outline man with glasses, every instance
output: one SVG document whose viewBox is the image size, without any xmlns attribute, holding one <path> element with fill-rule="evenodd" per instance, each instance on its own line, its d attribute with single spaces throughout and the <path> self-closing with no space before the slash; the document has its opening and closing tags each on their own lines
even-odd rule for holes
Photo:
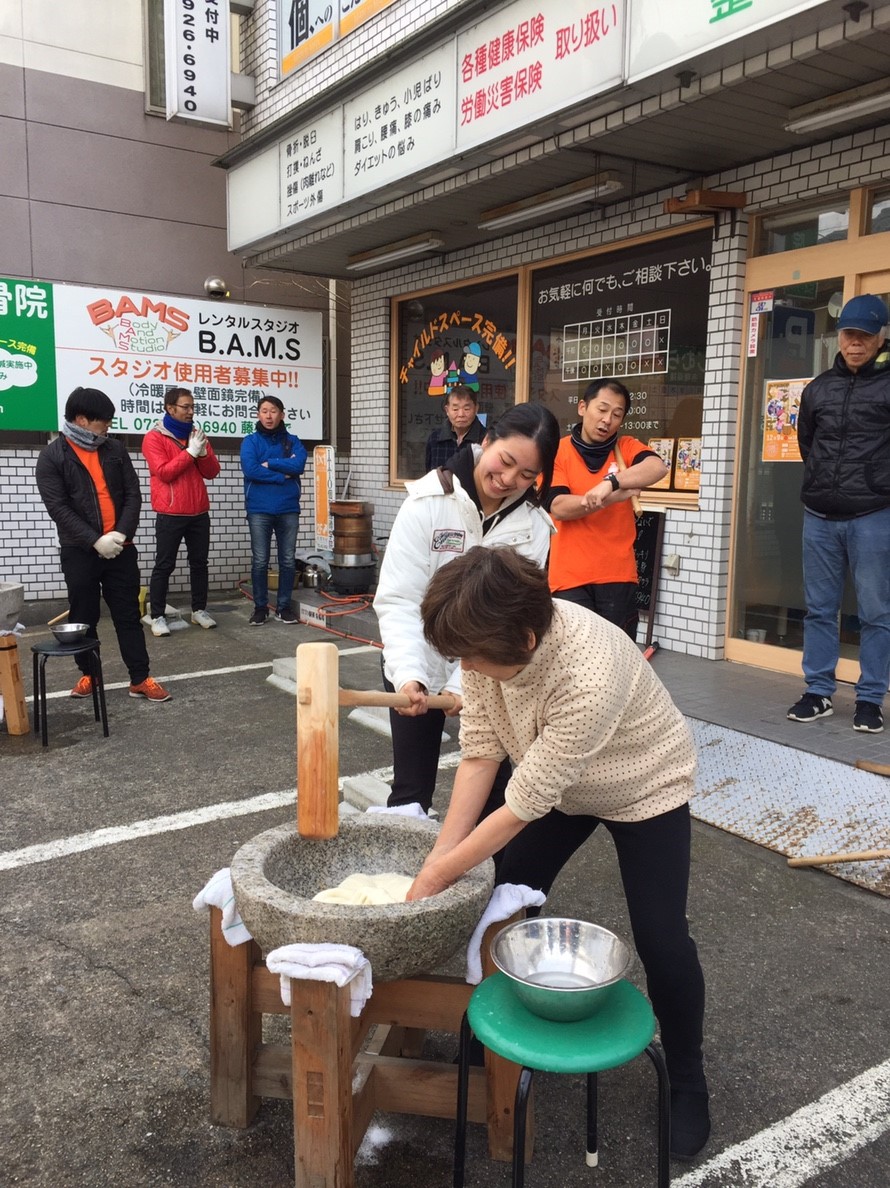
<svg viewBox="0 0 890 1188">
<path fill-rule="evenodd" d="M 77 387 L 67 399 L 61 433 L 41 451 L 36 468 L 36 482 L 47 511 L 56 524 L 59 538 L 61 567 L 66 582 L 71 622 L 88 623 L 87 638 L 96 639 L 103 597 L 112 618 L 122 659 L 130 676 L 129 696 L 153 702 L 166 702 L 172 696 L 149 675 L 149 659 L 139 613 L 140 576 L 137 553 L 132 539 L 137 529 L 142 501 L 138 478 L 124 445 L 107 434 L 116 410 L 108 395 L 96 389 Z M 82 673 L 70 696 L 85 699 L 94 695 L 86 655 L 74 657 Z"/>
<path fill-rule="evenodd" d="M 149 587 L 151 630 L 155 637 L 170 636 L 170 630 L 165 615 L 170 577 L 175 567 L 180 544 L 185 541 L 190 574 L 192 623 L 206 629 L 215 628 L 216 622 L 207 612 L 210 531 L 209 500 L 206 483 L 220 474 L 220 464 L 204 432 L 194 421 L 195 408 L 192 392 L 187 388 L 176 387 L 168 390 L 164 398 L 165 414 L 144 437 L 142 448 L 150 473 L 151 504 L 156 513 L 156 556 Z"/>
</svg>

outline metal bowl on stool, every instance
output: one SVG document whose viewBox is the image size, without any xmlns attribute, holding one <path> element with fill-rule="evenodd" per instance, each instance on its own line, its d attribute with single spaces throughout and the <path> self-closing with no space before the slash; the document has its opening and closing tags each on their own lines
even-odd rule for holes
<svg viewBox="0 0 890 1188">
<path fill-rule="evenodd" d="M 89 628 L 89 624 L 68 622 L 56 625 L 51 628 L 51 629 L 57 641 L 63 644 L 69 644 L 81 642 L 85 639 Z"/>
<path fill-rule="evenodd" d="M 628 945 L 612 932 L 596 924 L 567 918 L 535 917 L 506 926 L 496 935 L 491 947 L 491 955 L 495 964 L 510 980 L 513 991 L 527 1009 L 540 1017 L 559 1022 L 574 1022 L 591 1016 L 607 1001 L 612 987 L 624 977 L 632 961 L 632 952 Z"/>
</svg>

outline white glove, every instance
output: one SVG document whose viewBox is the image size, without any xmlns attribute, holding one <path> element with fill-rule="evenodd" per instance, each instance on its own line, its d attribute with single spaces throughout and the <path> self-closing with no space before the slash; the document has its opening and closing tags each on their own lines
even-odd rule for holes
<svg viewBox="0 0 890 1188">
<path fill-rule="evenodd" d="M 101 536 L 94 542 L 93 547 L 99 555 L 106 559 L 112 559 L 118 556 L 122 551 L 126 539 L 124 535 L 117 531 L 112 531 Z"/>
<path fill-rule="evenodd" d="M 207 450 L 207 438 L 203 431 L 196 425 L 191 433 L 187 447 L 187 452 L 194 458 L 206 456 Z"/>
</svg>

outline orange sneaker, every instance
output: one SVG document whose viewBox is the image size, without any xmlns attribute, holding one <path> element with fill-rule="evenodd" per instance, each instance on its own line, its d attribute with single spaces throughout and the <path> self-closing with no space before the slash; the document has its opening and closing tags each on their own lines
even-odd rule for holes
<svg viewBox="0 0 890 1188">
<path fill-rule="evenodd" d="M 83 675 L 71 691 L 70 697 L 75 698 L 88 698 L 92 696 L 92 677 L 89 675 Z"/>
<path fill-rule="evenodd" d="M 129 696 L 135 698 L 141 697 L 154 702 L 163 702 L 171 699 L 171 694 L 152 678 L 148 676 L 144 681 L 138 684 L 129 684 Z"/>
</svg>

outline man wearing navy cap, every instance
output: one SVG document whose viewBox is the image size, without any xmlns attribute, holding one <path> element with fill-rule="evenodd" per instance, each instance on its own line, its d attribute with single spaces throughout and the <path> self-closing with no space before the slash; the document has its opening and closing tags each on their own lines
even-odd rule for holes
<svg viewBox="0 0 890 1188">
<path fill-rule="evenodd" d="M 839 352 L 832 367 L 812 380 L 803 391 L 798 420 L 798 442 L 805 466 L 801 497 L 805 507 L 803 529 L 803 571 L 806 612 L 804 623 L 803 669 L 807 691 L 788 712 L 787 718 L 804 724 L 831 715 L 839 646 L 839 619 L 845 579 L 848 570 L 854 584 L 860 628 L 860 677 L 855 688 L 854 730 L 876 734 L 883 730 L 882 704 L 890 679 L 890 353 L 885 338 L 890 312 L 883 300 L 871 294 L 848 300 L 837 321 Z"/>
</svg>

